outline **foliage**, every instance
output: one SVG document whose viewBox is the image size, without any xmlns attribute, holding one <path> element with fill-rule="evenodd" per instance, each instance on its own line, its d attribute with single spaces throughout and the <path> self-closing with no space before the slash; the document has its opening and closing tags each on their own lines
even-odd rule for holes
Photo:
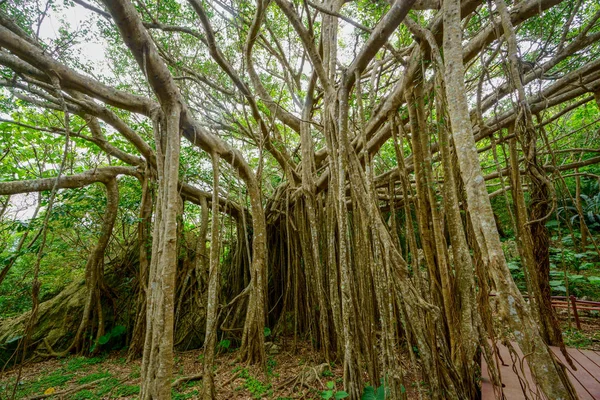
<svg viewBox="0 0 600 400">
<path fill-rule="evenodd" d="M 119 396 L 120 397 L 124 397 L 139 394 L 140 390 L 140 389 L 139 385 L 123 385 L 118 387 L 115 391 L 115 395 Z"/>
<path fill-rule="evenodd" d="M 64 368 L 66 371 L 71 372 L 79 371 L 91 366 L 101 363 L 105 360 L 106 356 L 96 357 L 90 357 L 90 358 L 78 356 L 79 357 L 74 357 L 63 361 L 63 364 L 66 364 Z"/>
<path fill-rule="evenodd" d="M 327 381 L 326 385 L 328 389 L 322 392 L 321 393 L 321 398 L 324 399 L 334 399 L 338 400 L 339 399 L 343 399 L 349 397 L 348 393 L 344 391 L 336 391 L 335 388 L 335 382 L 331 381 Z"/>
<path fill-rule="evenodd" d="M 227 339 L 224 339 L 218 342 L 217 347 L 218 351 L 223 351 L 225 352 L 230 351 L 231 341 Z"/>
<path fill-rule="evenodd" d="M 78 384 L 84 384 L 88 383 L 93 382 L 100 379 L 107 378 L 111 377 L 112 375 L 110 372 L 106 371 L 101 371 L 99 372 L 90 374 L 79 379 L 77 381 Z"/>
<path fill-rule="evenodd" d="M 116 325 L 108 332 L 101 336 L 98 340 L 98 344 L 102 346 L 107 350 L 112 349 L 118 349 L 120 345 L 120 342 L 123 342 L 124 336 L 127 330 L 126 326 L 120 325 Z M 89 351 L 93 352 L 95 348 L 95 343 Z M 110 346 L 106 346 L 110 342 L 111 344 Z"/>
<path fill-rule="evenodd" d="M 57 370 L 45 375 L 39 376 L 37 379 L 30 381 L 23 385 L 19 384 L 17 387 L 17 397 L 20 398 L 28 397 L 37 394 L 41 394 L 49 388 L 53 388 L 57 389 L 66 385 L 75 375 L 73 374 L 66 374 L 65 371 Z M 14 386 L 15 381 L 11 381 L 7 382 L 3 382 L 2 389 L 0 392 L 6 394 L 11 392 Z"/>
<path fill-rule="evenodd" d="M 270 383 L 266 384 L 249 374 L 248 370 L 244 368 L 240 371 L 240 377 L 246 380 L 245 381 L 243 387 L 251 394 L 254 399 L 259 399 L 264 397 L 273 393 L 272 386 Z"/>
<path fill-rule="evenodd" d="M 274 357 L 269 357 L 267 360 L 267 376 L 276 376 L 278 375 L 274 373 L 275 367 L 277 366 L 277 362 Z"/>
<path fill-rule="evenodd" d="M 588 229 L 597 231 L 600 230 L 600 191 L 593 196 L 589 196 L 585 194 L 581 194 L 582 215 L 580 215 L 575 205 L 564 205 L 557 208 L 557 217 L 568 218 L 571 224 L 579 223 L 579 221 L 582 217 Z M 550 221 L 547 226 L 553 227 L 559 224 L 555 221 Z M 564 203 L 573 203 L 573 200 L 565 198 Z"/>
<path fill-rule="evenodd" d="M 576 329 L 564 329 L 563 332 L 563 338 L 565 345 L 569 347 L 584 348 L 589 346 L 592 342 L 590 338 L 583 334 L 580 330 Z"/>
</svg>

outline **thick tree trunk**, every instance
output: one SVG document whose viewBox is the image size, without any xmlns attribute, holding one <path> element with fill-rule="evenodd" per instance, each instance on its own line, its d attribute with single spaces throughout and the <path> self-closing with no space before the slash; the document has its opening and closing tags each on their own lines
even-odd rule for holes
<svg viewBox="0 0 600 400">
<path fill-rule="evenodd" d="M 267 235 L 265 218 L 261 200 L 260 188 L 254 179 L 247 182 L 251 206 L 254 233 L 252 246 L 251 279 L 251 288 L 240 350 L 242 360 L 264 366 L 266 362 L 266 356 L 264 344 L 264 332 L 266 313 L 266 286 L 267 246 L 266 241 Z"/>
<path fill-rule="evenodd" d="M 526 259 L 524 263 L 529 270 L 530 289 L 534 311 L 540 326 L 540 332 L 547 344 L 562 346 L 564 354 L 569 361 L 569 357 L 564 348 L 561 332 L 551 302 L 551 289 L 549 283 L 549 241 L 548 232 L 545 226 L 545 222 L 549 216 L 552 186 L 543 169 L 538 163 L 537 156 L 537 132 L 534 126 L 531 112 L 523 85 L 518 56 L 518 46 L 510 15 L 505 0 L 495 0 L 500 15 L 508 50 L 508 65 L 512 86 L 516 89 L 519 102 L 518 109 L 521 119 L 517 119 L 512 131 L 521 137 L 526 168 L 531 184 L 530 193 L 531 197 L 530 204 L 531 211 L 528 217 L 520 181 L 518 159 L 513 138 L 513 148 L 511 152 L 512 171 L 514 178 L 513 183 L 518 204 L 517 220 L 521 238 L 522 252 Z"/>
<path fill-rule="evenodd" d="M 151 321 L 147 326 L 143 353 L 141 399 L 168 399 L 171 395 L 171 380 L 173 363 L 174 299 L 177 262 L 177 213 L 179 201 L 178 182 L 180 143 L 180 134 L 179 121 L 181 109 L 177 103 L 163 105 L 164 121 L 159 118 L 155 119 L 155 141 L 157 146 L 158 188 L 153 236 L 152 255 L 149 274 L 149 288 L 147 296 L 147 321 Z"/>
<path fill-rule="evenodd" d="M 476 240 L 481 251 L 482 260 L 496 286 L 500 302 L 500 319 L 511 330 L 524 353 L 531 354 L 528 361 L 536 381 L 548 397 L 559 399 L 576 399 L 577 397 L 564 368 L 555 358 L 545 343 L 527 310 L 523 298 L 511 277 L 502 249 L 480 164 L 471 125 L 464 81 L 465 75 L 462 54 L 460 15 L 460 0 L 444 0 L 444 51 L 446 74 L 445 79 L 451 125 L 462 179 L 465 187 L 468 208 Z"/>
</svg>

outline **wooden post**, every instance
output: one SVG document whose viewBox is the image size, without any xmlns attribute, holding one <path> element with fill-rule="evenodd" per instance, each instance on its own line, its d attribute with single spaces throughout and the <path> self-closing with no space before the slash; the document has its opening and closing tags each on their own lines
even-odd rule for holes
<svg viewBox="0 0 600 400">
<path fill-rule="evenodd" d="M 577 328 L 578 329 L 580 330 L 581 328 L 580 322 L 577 310 L 576 301 L 576 297 L 573 295 L 571 295 L 569 296 L 571 301 L 575 319 Z"/>
</svg>

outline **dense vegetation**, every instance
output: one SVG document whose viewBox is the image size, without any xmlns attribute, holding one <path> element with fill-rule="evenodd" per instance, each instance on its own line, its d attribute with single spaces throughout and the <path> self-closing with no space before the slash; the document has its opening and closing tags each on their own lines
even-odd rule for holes
<svg viewBox="0 0 600 400">
<path fill-rule="evenodd" d="M 120 350 L 129 364 L 142 357 L 136 376 L 141 385 L 119 395 L 153 399 L 219 396 L 218 355 L 236 352 L 236 375 L 254 396 L 273 396 L 273 388 L 244 369 L 250 364 L 272 377 L 275 360 L 267 356 L 276 342 L 309 343 L 321 362 L 340 365 L 340 382 L 331 380 L 318 395 L 327 398 L 408 398 L 415 371 L 423 371 L 421 397 L 475 399 L 479 394 L 482 356 L 497 383 L 495 348 L 490 343 L 518 343 L 541 390 L 549 398 L 577 399 L 565 370 L 547 347 L 593 340 L 569 327 L 566 337 L 550 299 L 554 295 L 600 300 L 600 4 L 591 0 L 443 0 L 347 1 L 229 0 L 80 0 L 66 1 L 12 0 L 0 2 L 0 360 L 5 368 L 20 368 L 24 362 L 79 356 L 63 363 L 40 384 L 105 382 L 90 398 L 104 396 L 119 380 L 100 369 L 83 378 L 72 374 L 69 364 L 103 359 L 112 350 Z M 173 350 L 204 349 L 192 380 L 202 378 L 202 388 L 192 394 L 171 389 L 178 364 Z M 33 394 L 15 386 L 14 396 Z"/>
</svg>

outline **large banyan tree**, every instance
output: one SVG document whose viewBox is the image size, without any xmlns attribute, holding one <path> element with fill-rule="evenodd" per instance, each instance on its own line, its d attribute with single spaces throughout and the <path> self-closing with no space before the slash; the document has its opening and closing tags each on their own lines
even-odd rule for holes
<svg viewBox="0 0 600 400">
<path fill-rule="evenodd" d="M 204 346 L 204 397 L 214 398 L 213 369 L 216 342 L 222 337 L 238 341 L 241 361 L 265 365 L 265 330 L 311 342 L 327 361 L 343 361 L 345 390 L 356 400 L 366 382 L 385 382 L 390 398 L 404 398 L 406 373 L 398 359 L 405 356 L 422 369 L 433 398 L 478 398 L 481 357 L 498 383 L 496 342 L 517 343 L 529 364 L 539 392 L 552 399 L 577 399 L 564 368 L 547 346 L 565 346 L 550 301 L 547 219 L 557 210 L 557 188 L 564 186 L 564 176 L 598 162 L 598 105 L 600 101 L 600 4 L 590 0 L 387 0 L 367 1 L 321 0 L 86 0 L 58 1 L 9 0 L 0 2 L 0 84 L 2 88 L 0 198 L 3 212 L 27 193 L 38 193 L 35 210 L 43 222 L 25 229 L 0 275 L 4 281 L 24 247 L 34 245 L 31 311 L 2 323 L 0 341 L 15 351 L 11 360 L 100 351 L 104 334 L 117 324 L 126 324 L 130 357 L 143 356 L 141 399 L 169 399 L 174 349 Z M 95 216 L 96 228 L 88 239 L 82 277 L 48 301 L 40 302 L 45 250 L 71 190 L 93 191 L 98 199 L 80 223 Z M 514 283 L 501 244 L 494 200 L 508 207 L 527 279 L 528 302 Z M 67 18 L 75 12 L 90 19 L 76 28 Z M 52 14 L 56 35 L 40 34 Z M 569 123 L 586 114 L 589 124 Z"/>
</svg>

